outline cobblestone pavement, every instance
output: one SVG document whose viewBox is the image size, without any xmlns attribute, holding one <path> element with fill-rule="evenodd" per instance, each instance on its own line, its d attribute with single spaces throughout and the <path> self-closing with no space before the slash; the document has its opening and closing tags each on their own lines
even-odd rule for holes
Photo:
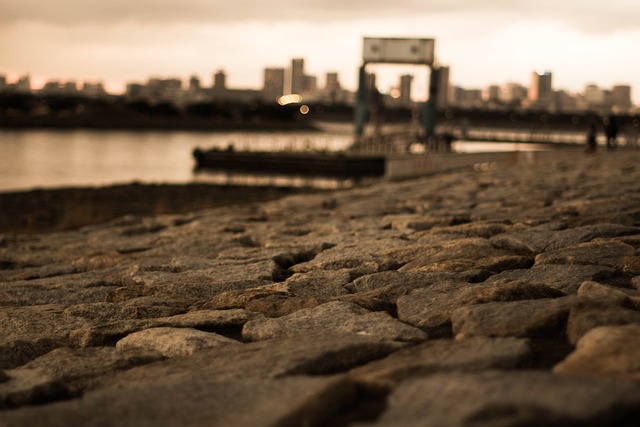
<svg viewBox="0 0 640 427">
<path fill-rule="evenodd" d="M 328 193 L 291 196 L 274 201 L 167 216 L 129 217 L 72 231 L 0 236 L 0 426 L 369 426 L 640 426 L 640 151 L 616 151 L 585 155 L 580 151 L 555 153 L 515 164 L 487 164 L 455 172 Z"/>
</svg>

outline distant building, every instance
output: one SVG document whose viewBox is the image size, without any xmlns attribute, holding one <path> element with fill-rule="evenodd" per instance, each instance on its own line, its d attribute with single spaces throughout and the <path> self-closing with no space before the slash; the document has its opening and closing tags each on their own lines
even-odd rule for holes
<svg viewBox="0 0 640 427">
<path fill-rule="evenodd" d="M 631 98 L 631 87 L 627 85 L 617 85 L 612 88 L 611 101 L 612 105 L 617 108 L 625 112 L 632 109 L 633 105 Z"/>
<path fill-rule="evenodd" d="M 102 98 L 108 95 L 104 86 L 102 82 L 95 82 L 97 83 L 89 82 L 83 82 L 81 92 L 85 96 L 91 98 Z"/>
<path fill-rule="evenodd" d="M 197 76 L 193 75 L 190 77 L 189 84 L 189 92 L 194 93 L 200 92 L 201 86 L 200 80 Z"/>
<path fill-rule="evenodd" d="M 214 80 L 213 88 L 214 92 L 220 92 L 226 90 L 226 73 L 222 70 L 218 70 L 214 75 L 213 82 Z"/>
<path fill-rule="evenodd" d="M 7 87 L 6 75 L 0 75 L 0 91 L 4 91 Z"/>
<path fill-rule="evenodd" d="M 508 105 L 516 107 L 521 105 L 523 101 L 527 98 L 528 94 L 528 89 L 520 84 L 518 83 L 507 83 L 501 87 L 500 99 L 502 103 Z"/>
<path fill-rule="evenodd" d="M 468 89 L 456 86 L 453 91 L 453 104 L 461 108 L 480 108 L 483 106 L 482 93 L 481 89 Z"/>
<path fill-rule="evenodd" d="M 288 88 L 288 92 L 294 94 L 301 94 L 305 91 L 306 81 L 304 69 L 304 59 L 300 58 L 294 58 L 291 62 L 291 67 L 289 71 L 289 75 Z"/>
<path fill-rule="evenodd" d="M 285 72 L 284 68 L 273 67 L 264 69 L 264 77 L 262 97 L 265 102 L 275 102 L 284 94 L 285 76 Z"/>
<path fill-rule="evenodd" d="M 561 90 L 556 92 L 556 98 L 558 110 L 562 112 L 567 112 L 572 113 L 581 111 L 582 102 L 581 98 L 573 94 L 571 94 L 563 90 Z"/>
<path fill-rule="evenodd" d="M 485 89 L 483 95 L 483 100 L 488 103 L 492 103 L 494 104 L 501 103 L 501 89 L 499 85 L 491 85 Z"/>
<path fill-rule="evenodd" d="M 317 78 L 318 77 L 310 75 L 306 75 L 305 74 L 304 79 L 303 93 L 307 94 L 311 94 L 315 93 L 318 89 Z"/>
<path fill-rule="evenodd" d="M 338 73 L 334 72 L 327 72 L 325 80 L 325 86 L 321 97 L 321 101 L 331 104 L 340 103 L 345 103 L 349 100 L 348 92 L 342 88 L 339 79 Z"/>
<path fill-rule="evenodd" d="M 584 95 L 586 103 L 588 108 L 604 108 L 606 104 L 606 91 L 598 86 L 599 85 L 591 84 L 585 87 Z"/>
<path fill-rule="evenodd" d="M 20 93 L 31 93 L 31 84 L 30 77 L 29 75 L 19 76 L 18 82 L 14 85 L 14 88 L 15 92 Z"/>
<path fill-rule="evenodd" d="M 163 103 L 170 103 L 176 105 L 181 105 L 183 101 L 183 94 L 182 81 L 177 78 L 162 79 L 156 78 L 152 78 L 148 80 L 147 89 L 148 101 L 154 104 Z"/>
<path fill-rule="evenodd" d="M 148 101 L 149 99 L 148 91 L 146 85 L 141 84 L 137 83 L 127 83 L 125 92 L 124 96 L 126 101 L 131 102 Z"/>
<path fill-rule="evenodd" d="M 532 73 L 532 80 L 528 95 L 529 105 L 533 108 L 547 109 L 551 107 L 554 93 L 552 87 L 552 73 L 548 71 L 541 71 L 539 70 Z"/>
</svg>

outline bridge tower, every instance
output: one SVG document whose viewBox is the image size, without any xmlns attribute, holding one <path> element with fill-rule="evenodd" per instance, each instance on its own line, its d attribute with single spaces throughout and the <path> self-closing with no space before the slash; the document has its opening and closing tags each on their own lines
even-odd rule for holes
<svg viewBox="0 0 640 427">
<path fill-rule="evenodd" d="M 364 37 L 363 42 L 363 63 L 359 69 L 358 90 L 356 98 L 355 118 L 355 133 L 356 145 L 362 140 L 366 124 L 372 111 L 372 99 L 371 88 L 367 81 L 367 73 L 366 68 L 368 64 L 404 64 L 423 65 L 430 69 L 430 78 L 428 88 L 428 100 L 421 106 L 420 117 L 421 125 L 425 141 L 435 134 L 435 116 L 438 92 L 438 69 L 433 67 L 434 61 L 434 39 L 428 38 L 378 38 Z"/>
</svg>

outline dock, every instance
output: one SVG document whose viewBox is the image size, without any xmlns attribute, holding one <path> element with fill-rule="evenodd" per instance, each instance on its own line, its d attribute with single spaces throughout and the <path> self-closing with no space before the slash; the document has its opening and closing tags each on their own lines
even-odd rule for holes
<svg viewBox="0 0 640 427">
<path fill-rule="evenodd" d="M 227 171 L 249 171 L 257 173 L 280 173 L 310 176 L 352 177 L 372 177 L 384 175 L 386 159 L 384 155 L 356 155 L 341 153 L 295 152 L 265 152 L 222 150 L 204 150 L 196 149 L 193 154 L 196 161 L 196 169 L 211 169 Z"/>
</svg>

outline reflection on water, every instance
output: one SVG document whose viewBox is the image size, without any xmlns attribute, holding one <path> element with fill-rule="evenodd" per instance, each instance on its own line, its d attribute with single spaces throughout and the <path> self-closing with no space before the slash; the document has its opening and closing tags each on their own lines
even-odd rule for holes
<svg viewBox="0 0 640 427">
<path fill-rule="evenodd" d="M 345 149 L 351 141 L 351 136 L 343 133 L 325 133 L 303 132 L 294 133 L 262 132 L 241 133 L 237 132 L 208 133 L 204 132 L 124 131 L 90 131 L 86 130 L 68 131 L 30 130 L 26 131 L 0 130 L 0 190 L 25 189 L 39 187 L 106 185 L 136 181 L 147 183 L 184 183 L 196 180 L 208 180 L 202 176 L 194 176 L 193 169 L 195 165 L 192 152 L 196 147 L 207 148 L 225 148 L 232 144 L 236 150 L 300 150 L 309 149 L 335 151 Z"/>
<path fill-rule="evenodd" d="M 237 150 L 267 151 L 294 150 L 339 151 L 348 147 L 352 141 L 351 126 L 347 125 L 323 132 L 216 132 L 159 131 L 23 130 L 0 130 L 0 190 L 18 190 L 47 187 L 107 185 L 137 181 L 145 183 L 185 183 L 194 181 L 237 184 L 310 186 L 324 188 L 339 188 L 354 185 L 354 180 L 343 180 L 271 175 L 258 176 L 246 174 L 234 174 L 194 172 L 195 163 L 192 154 L 195 147 L 224 149 L 231 145 Z M 464 143 L 458 142 L 452 147 L 458 152 L 499 151 L 529 151 L 543 148 L 526 144 L 510 144 Z"/>
</svg>

